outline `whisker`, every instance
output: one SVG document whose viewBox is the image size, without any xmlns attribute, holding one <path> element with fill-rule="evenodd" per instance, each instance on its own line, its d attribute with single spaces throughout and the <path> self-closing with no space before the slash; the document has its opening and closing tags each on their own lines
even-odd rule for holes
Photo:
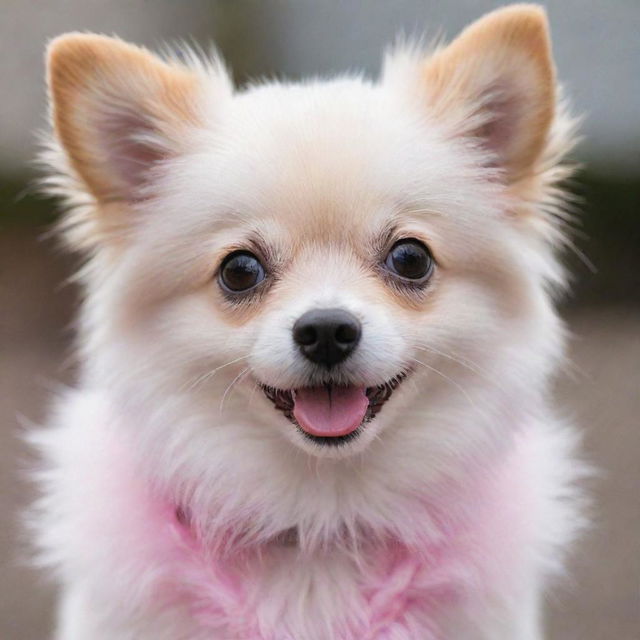
<svg viewBox="0 0 640 640">
<path fill-rule="evenodd" d="M 465 397 L 470 404 L 474 407 L 476 407 L 475 403 L 465 390 L 457 382 L 441 372 L 437 369 L 415 358 L 410 358 L 415 362 L 423 366 L 427 369 L 437 374 L 457 388 Z"/>
<path fill-rule="evenodd" d="M 221 399 L 219 411 L 221 415 L 223 412 L 224 404 L 227 397 L 230 392 L 233 388 L 241 379 L 245 375 L 250 372 L 250 367 L 247 367 L 240 372 L 232 381 L 227 387 Z"/>
<path fill-rule="evenodd" d="M 435 354 L 451 360 L 457 363 L 476 374 L 483 376 L 486 380 L 490 380 L 488 372 L 480 368 L 478 364 L 466 358 L 462 359 L 453 354 L 442 351 L 430 346 L 422 345 L 417 349 L 431 352 Z"/>
<path fill-rule="evenodd" d="M 207 381 L 212 377 L 219 371 L 224 368 L 245 359 L 249 358 L 251 354 L 249 354 L 236 358 L 219 366 L 218 366 L 211 370 L 197 376 L 188 383 L 187 390 L 190 391 L 203 384 Z"/>
</svg>

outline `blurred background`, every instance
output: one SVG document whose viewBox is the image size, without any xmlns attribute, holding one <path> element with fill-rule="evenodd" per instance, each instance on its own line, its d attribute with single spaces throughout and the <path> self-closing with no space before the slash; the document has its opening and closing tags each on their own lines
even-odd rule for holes
<svg viewBox="0 0 640 640">
<path fill-rule="evenodd" d="M 74 258 L 61 254 L 48 233 L 55 218 L 55 203 L 38 197 L 30 186 L 35 174 L 32 163 L 37 149 L 36 131 L 46 126 L 43 51 L 48 39 L 68 30 L 88 30 L 111 34 L 152 47 L 187 37 L 206 45 L 214 41 L 232 67 L 239 85 L 264 74 L 295 78 L 361 68 L 375 77 L 382 49 L 399 33 L 452 36 L 479 15 L 504 3 L 479 0 L 192 0 L 185 2 L 162 0 L 51 0 L 45 3 L 2 0 L 0 27 L 0 369 L 0 579 L 0 638 L 4 640 L 44 640 L 51 637 L 51 586 L 22 563 L 25 544 L 18 520 L 32 493 L 23 476 L 30 459 L 19 438 L 29 424 L 42 420 L 47 402 L 60 383 L 73 381 L 73 365 L 70 359 L 71 323 L 77 304 L 77 290 L 65 281 L 74 269 Z M 573 556 L 571 576 L 550 593 L 549 637 L 555 640 L 637 640 L 640 636 L 640 272 L 640 1 L 634 0 L 550 0 L 544 3 L 549 13 L 559 74 L 576 112 L 585 114 L 582 142 L 574 158 L 584 166 L 571 185 L 582 213 L 573 238 L 578 251 L 566 257 L 574 275 L 574 293 L 561 304 L 572 334 L 570 364 L 556 385 L 559 402 L 585 429 L 585 454 L 601 470 L 592 490 L 595 496 L 594 529 Z"/>
</svg>

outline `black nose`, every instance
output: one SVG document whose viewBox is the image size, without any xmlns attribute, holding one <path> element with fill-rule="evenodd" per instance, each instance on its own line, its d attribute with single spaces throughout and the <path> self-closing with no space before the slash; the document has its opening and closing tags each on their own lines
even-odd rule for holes
<svg viewBox="0 0 640 640">
<path fill-rule="evenodd" d="M 347 311 L 340 309 L 316 309 L 306 313 L 297 320 L 293 328 L 293 337 L 304 355 L 313 362 L 329 368 L 345 360 L 358 344 L 361 333 L 361 325 L 357 318 Z"/>
</svg>

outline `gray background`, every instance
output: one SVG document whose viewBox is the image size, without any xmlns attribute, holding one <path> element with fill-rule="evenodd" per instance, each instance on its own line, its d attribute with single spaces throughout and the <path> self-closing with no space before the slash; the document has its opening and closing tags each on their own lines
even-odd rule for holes
<svg viewBox="0 0 640 640">
<path fill-rule="evenodd" d="M 2 62 L 0 66 L 0 162 L 12 167 L 33 158 L 34 142 L 27 133 L 44 123 L 43 48 L 48 39 L 69 30 L 88 30 L 111 34 L 151 47 L 190 37 L 204 44 L 215 42 L 232 63 L 239 79 L 264 73 L 293 76 L 339 72 L 349 69 L 364 69 L 372 75 L 379 69 L 380 52 L 399 33 L 437 35 L 442 33 L 450 37 L 484 12 L 508 3 L 482 0 L 224 0 L 220 1 L 60 0 L 39 3 L 20 0 L 2 0 L 0 27 Z M 640 2 L 636 0 L 554 0 L 545 3 L 551 22 L 558 72 L 578 112 L 585 114 L 585 141 L 579 156 L 620 165 L 640 161 L 640 35 Z"/>
</svg>

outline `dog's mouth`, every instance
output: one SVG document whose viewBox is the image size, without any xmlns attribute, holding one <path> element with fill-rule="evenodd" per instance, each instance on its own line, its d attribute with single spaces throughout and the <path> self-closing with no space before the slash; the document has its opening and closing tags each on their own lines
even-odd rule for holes
<svg viewBox="0 0 640 640">
<path fill-rule="evenodd" d="M 327 384 L 319 386 L 285 390 L 261 384 L 264 394 L 273 404 L 306 438 L 320 445 L 340 445 L 348 443 L 358 437 L 364 428 L 379 412 L 408 374 L 402 372 L 384 384 L 370 387 L 350 385 Z"/>
</svg>

